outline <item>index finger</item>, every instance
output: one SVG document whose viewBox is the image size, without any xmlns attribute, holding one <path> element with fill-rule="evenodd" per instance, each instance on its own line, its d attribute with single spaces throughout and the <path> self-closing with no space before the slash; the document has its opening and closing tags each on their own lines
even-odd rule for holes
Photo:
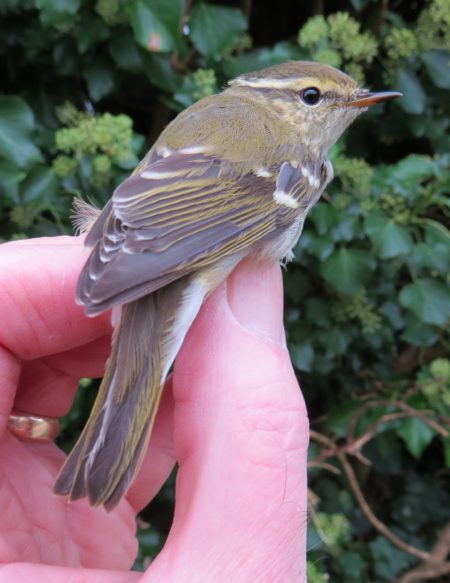
<svg viewBox="0 0 450 583">
<path fill-rule="evenodd" d="M 75 290 L 78 276 L 89 252 L 83 246 L 82 237 L 62 237 L 31 239 L 26 241 L 7 243 L 0 246 L 0 271 L 1 275 L 0 298 L 0 320 L 2 324 L 0 331 L 0 345 L 21 359 L 28 360 L 61 352 L 86 344 L 111 332 L 110 318 L 108 314 L 102 315 L 94 319 L 85 316 L 82 308 L 75 303 Z"/>
</svg>

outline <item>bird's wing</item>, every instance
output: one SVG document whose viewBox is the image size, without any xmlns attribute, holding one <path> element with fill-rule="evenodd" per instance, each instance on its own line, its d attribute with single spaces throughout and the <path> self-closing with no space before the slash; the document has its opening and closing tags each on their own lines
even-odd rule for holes
<svg viewBox="0 0 450 583">
<path fill-rule="evenodd" d="M 86 308 L 87 313 L 96 314 L 116 304 L 129 302 L 153 291 L 193 271 L 214 263 L 223 258 L 243 251 L 259 240 L 275 236 L 293 221 L 304 206 L 303 201 L 311 199 L 320 187 L 321 171 L 317 164 L 308 171 L 288 163 L 283 164 L 272 172 L 268 170 L 237 176 L 220 161 L 192 148 L 159 155 L 155 154 L 132 175 L 118 187 L 87 236 L 86 244 L 94 248 L 81 274 L 78 287 L 78 299 Z"/>
</svg>

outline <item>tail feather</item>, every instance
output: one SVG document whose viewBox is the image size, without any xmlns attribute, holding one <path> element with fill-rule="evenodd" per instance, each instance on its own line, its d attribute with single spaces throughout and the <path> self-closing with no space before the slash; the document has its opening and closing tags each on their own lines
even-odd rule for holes
<svg viewBox="0 0 450 583">
<path fill-rule="evenodd" d="M 138 300 L 122 306 L 120 320 L 113 338 L 113 347 L 92 413 L 78 441 L 59 474 L 55 487 L 56 494 L 68 495 L 72 501 L 87 496 L 93 506 L 103 504 L 108 509 L 113 508 L 124 494 L 138 470 L 146 450 L 160 400 L 165 378 L 186 334 L 202 303 L 205 293 L 203 286 L 188 276 Z"/>
</svg>

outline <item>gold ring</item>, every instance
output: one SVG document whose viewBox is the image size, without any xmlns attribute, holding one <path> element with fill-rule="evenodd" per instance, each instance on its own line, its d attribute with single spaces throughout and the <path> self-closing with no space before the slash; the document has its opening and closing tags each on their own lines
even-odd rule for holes
<svg viewBox="0 0 450 583">
<path fill-rule="evenodd" d="M 16 412 L 9 415 L 8 428 L 10 432 L 21 440 L 32 441 L 42 441 L 46 442 L 54 440 L 58 434 L 60 426 L 57 418 L 39 416 L 30 414 Z"/>
</svg>

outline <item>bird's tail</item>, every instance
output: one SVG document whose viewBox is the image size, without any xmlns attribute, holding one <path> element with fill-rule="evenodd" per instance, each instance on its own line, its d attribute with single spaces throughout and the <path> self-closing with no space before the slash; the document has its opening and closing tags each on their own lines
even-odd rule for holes
<svg viewBox="0 0 450 583">
<path fill-rule="evenodd" d="M 147 446 L 162 392 L 164 380 L 188 330 L 204 299 L 205 291 L 200 282 L 187 276 L 145 297 L 122 306 L 119 322 L 113 336 L 113 347 L 92 413 L 79 439 L 64 465 L 57 479 L 54 490 L 57 494 L 68 495 L 72 501 L 87 496 L 92 506 L 103 504 L 108 511 L 117 504 L 126 491 L 139 468 Z"/>
</svg>

